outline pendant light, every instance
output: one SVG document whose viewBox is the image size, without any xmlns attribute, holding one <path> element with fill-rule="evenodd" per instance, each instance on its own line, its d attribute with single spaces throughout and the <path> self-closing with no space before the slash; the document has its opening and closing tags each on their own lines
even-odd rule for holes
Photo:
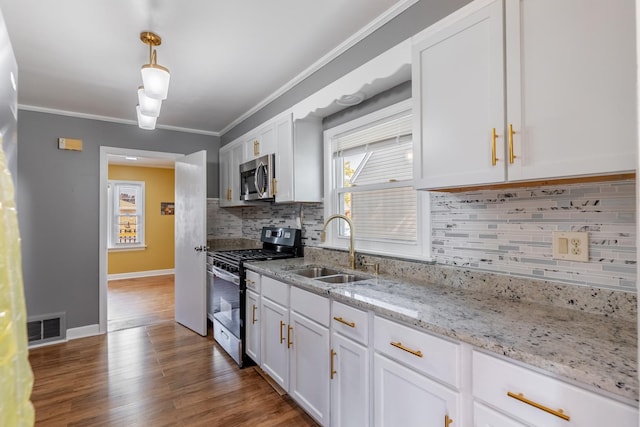
<svg viewBox="0 0 640 427">
<path fill-rule="evenodd" d="M 146 95 L 143 86 L 138 87 L 138 103 L 141 114 L 157 118 L 159 115 L 162 103 L 162 100 L 158 99 L 151 98 Z"/>
<path fill-rule="evenodd" d="M 145 95 L 150 98 L 162 100 L 167 98 L 170 76 L 169 69 L 157 64 L 157 51 L 152 47 L 161 45 L 161 38 L 153 32 L 145 31 L 140 34 L 141 41 L 149 46 L 149 63 L 143 65 L 141 71 Z"/>
<path fill-rule="evenodd" d="M 140 106 L 137 106 L 136 109 L 137 113 L 138 125 L 141 129 L 150 130 L 151 130 L 155 129 L 156 123 L 157 118 L 155 117 L 142 114 L 141 111 Z"/>
</svg>

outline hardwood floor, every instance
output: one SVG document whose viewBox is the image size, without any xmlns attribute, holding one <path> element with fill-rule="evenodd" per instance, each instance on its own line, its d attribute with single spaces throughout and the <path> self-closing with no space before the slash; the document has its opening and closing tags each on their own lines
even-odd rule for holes
<svg viewBox="0 0 640 427">
<path fill-rule="evenodd" d="M 174 319 L 174 275 L 165 275 L 160 276 L 108 281 L 108 331 L 114 331 L 139 326 L 144 326 Z"/>
<path fill-rule="evenodd" d="M 109 309 L 116 308 L 122 314 L 120 326 L 128 327 L 103 335 L 80 339 L 30 350 L 30 358 L 35 380 L 31 398 L 36 412 L 36 426 L 262 426 L 318 426 L 287 396 L 281 396 L 264 380 L 255 367 L 239 369 L 233 360 L 213 342 L 211 329 L 207 337 L 202 337 L 173 321 L 173 298 L 169 309 L 159 296 L 157 301 L 128 296 L 124 290 L 114 296 L 126 300 L 123 305 L 109 303 Z M 138 314 L 132 314 L 133 308 L 156 307 L 146 312 L 137 309 Z M 147 326 L 130 327 L 137 322 L 148 322 Z M 173 293 L 173 279 L 171 275 L 171 291 Z"/>
</svg>

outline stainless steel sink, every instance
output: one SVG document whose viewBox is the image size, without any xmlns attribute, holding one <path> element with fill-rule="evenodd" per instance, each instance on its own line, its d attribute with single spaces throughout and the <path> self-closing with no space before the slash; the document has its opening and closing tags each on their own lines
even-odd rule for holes
<svg viewBox="0 0 640 427">
<path fill-rule="evenodd" d="M 325 267 L 307 267 L 302 269 L 291 270 L 290 273 L 298 275 L 331 284 L 339 284 L 350 283 L 365 280 L 368 278 Z"/>
<path fill-rule="evenodd" d="M 316 278 L 324 276 L 332 276 L 341 273 L 337 270 L 331 269 L 323 267 L 308 267 L 302 269 L 294 270 L 290 270 L 291 273 L 299 275 L 310 278 Z"/>
<path fill-rule="evenodd" d="M 368 278 L 351 274 L 343 273 L 339 273 L 337 274 L 329 275 L 322 277 L 317 277 L 316 280 L 328 283 L 340 284 L 341 283 L 350 283 L 365 280 Z"/>
</svg>

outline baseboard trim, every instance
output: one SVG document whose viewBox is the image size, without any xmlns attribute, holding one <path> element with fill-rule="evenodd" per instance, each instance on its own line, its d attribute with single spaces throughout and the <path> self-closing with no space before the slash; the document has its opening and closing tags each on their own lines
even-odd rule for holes
<svg viewBox="0 0 640 427">
<path fill-rule="evenodd" d="M 162 270 L 152 270 L 136 272 L 125 273 L 113 274 L 108 275 L 107 280 L 121 280 L 137 278 L 158 276 L 165 275 L 175 274 L 175 269 L 166 269 Z"/>
<path fill-rule="evenodd" d="M 93 336 L 101 334 L 100 329 L 98 324 L 93 324 L 80 327 L 72 328 L 66 330 L 66 339 L 57 340 L 39 344 L 31 345 L 27 348 L 32 349 L 53 345 L 68 342 L 66 341 L 82 338 Z"/>
<path fill-rule="evenodd" d="M 71 340 L 81 338 L 92 336 L 100 334 L 99 324 L 91 324 L 93 325 L 88 325 L 80 327 L 67 329 L 67 340 Z"/>
</svg>

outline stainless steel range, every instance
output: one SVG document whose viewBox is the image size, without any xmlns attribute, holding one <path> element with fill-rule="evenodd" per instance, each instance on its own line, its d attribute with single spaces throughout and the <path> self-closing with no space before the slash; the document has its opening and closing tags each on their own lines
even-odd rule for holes
<svg viewBox="0 0 640 427">
<path fill-rule="evenodd" d="M 245 355 L 243 345 L 245 338 L 244 322 L 245 316 L 245 275 L 243 263 L 247 261 L 257 261 L 288 258 L 302 256 L 301 230 L 291 228 L 263 227 L 261 235 L 262 248 L 224 251 L 209 252 L 207 267 L 209 283 L 208 302 L 208 317 L 213 322 L 214 338 L 240 366 L 252 364 L 251 359 Z"/>
</svg>

